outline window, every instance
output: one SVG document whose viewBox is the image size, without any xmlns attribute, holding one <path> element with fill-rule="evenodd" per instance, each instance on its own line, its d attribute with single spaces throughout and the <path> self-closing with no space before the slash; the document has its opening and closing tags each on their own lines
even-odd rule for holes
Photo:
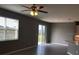
<svg viewBox="0 0 79 59">
<path fill-rule="evenodd" d="M 46 37 L 47 35 L 46 30 L 46 26 L 45 25 L 41 25 L 41 23 L 38 27 L 38 44 L 46 43 Z"/>
<path fill-rule="evenodd" d="M 15 40 L 19 39 L 18 38 L 18 33 L 19 21 L 15 19 L 8 18 L 4 17 L 0 17 L 0 41 Z"/>
</svg>

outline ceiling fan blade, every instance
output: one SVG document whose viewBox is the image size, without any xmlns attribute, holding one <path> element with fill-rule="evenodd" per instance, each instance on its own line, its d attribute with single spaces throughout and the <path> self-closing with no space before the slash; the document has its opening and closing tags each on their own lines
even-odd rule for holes
<svg viewBox="0 0 79 59">
<path fill-rule="evenodd" d="M 22 10 L 23 12 L 26 11 L 32 11 L 30 10 Z"/>
<path fill-rule="evenodd" d="M 45 8 L 44 7 L 44 6 L 40 6 L 39 9 Z"/>
<path fill-rule="evenodd" d="M 38 9 L 39 12 L 48 13 L 47 11 L 39 10 Z"/>
<path fill-rule="evenodd" d="M 31 9 L 31 8 L 23 5 L 22 6 L 26 8 Z"/>
</svg>

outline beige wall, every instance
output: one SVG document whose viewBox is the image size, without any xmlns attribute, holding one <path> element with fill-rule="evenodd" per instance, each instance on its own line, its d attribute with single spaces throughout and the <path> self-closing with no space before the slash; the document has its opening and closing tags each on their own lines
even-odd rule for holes
<svg viewBox="0 0 79 59">
<path fill-rule="evenodd" d="M 74 26 L 75 28 L 74 23 L 55 23 L 53 24 L 52 24 L 51 37 L 51 43 L 58 43 L 67 44 L 66 40 L 67 41 L 69 41 L 69 42 L 73 41 L 74 31 L 75 30 Z"/>
</svg>

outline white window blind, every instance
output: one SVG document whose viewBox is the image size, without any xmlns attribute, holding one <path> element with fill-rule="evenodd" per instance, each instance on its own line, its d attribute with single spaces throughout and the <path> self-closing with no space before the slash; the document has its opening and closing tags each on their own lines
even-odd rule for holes
<svg viewBox="0 0 79 59">
<path fill-rule="evenodd" d="M 4 17 L 0 17 L 0 41 L 15 40 L 19 39 L 18 38 L 18 32 L 19 28 L 18 30 L 19 26 L 19 20 L 8 18 Z"/>
</svg>

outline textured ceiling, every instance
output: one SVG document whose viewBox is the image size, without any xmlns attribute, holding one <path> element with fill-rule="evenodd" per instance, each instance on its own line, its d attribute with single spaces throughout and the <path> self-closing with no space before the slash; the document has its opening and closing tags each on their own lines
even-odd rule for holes
<svg viewBox="0 0 79 59">
<path fill-rule="evenodd" d="M 42 9 L 48 11 L 48 14 L 40 13 L 39 12 L 39 16 L 36 16 L 39 18 L 44 21 L 53 23 L 56 22 L 70 22 L 79 21 L 79 5 L 75 4 L 69 4 L 71 5 L 65 4 L 67 5 L 59 4 L 42 4 L 44 7 L 44 9 Z M 30 12 L 29 11 L 25 12 L 23 12 L 21 11 L 27 9 L 18 4 L 0 4 L 0 7 L 6 9 L 19 13 L 26 15 L 29 15 Z M 32 5 L 27 5 L 27 4 L 25 5 L 30 7 Z M 38 6 L 40 6 L 39 4 Z"/>
</svg>

